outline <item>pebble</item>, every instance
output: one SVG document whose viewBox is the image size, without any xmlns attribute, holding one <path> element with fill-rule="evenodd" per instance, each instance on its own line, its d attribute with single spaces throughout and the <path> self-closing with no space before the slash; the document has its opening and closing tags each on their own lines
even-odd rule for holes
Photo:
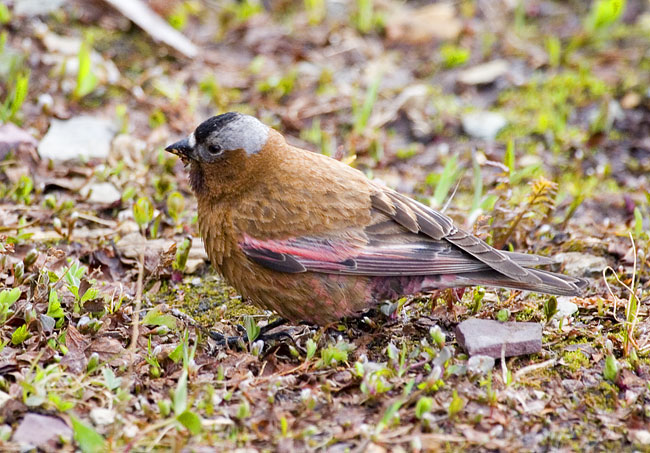
<svg viewBox="0 0 650 453">
<path fill-rule="evenodd" d="M 555 255 L 556 260 L 563 263 L 565 272 L 570 275 L 578 277 L 591 276 L 595 274 L 600 274 L 607 265 L 607 261 L 603 257 L 577 252 L 568 252 Z"/>
<path fill-rule="evenodd" d="M 502 349 L 505 345 L 505 357 L 533 354 L 541 351 L 542 343 L 542 328 L 540 324 L 528 322 L 501 322 L 493 320 L 477 319 L 469 319 L 459 324 L 456 328 L 456 337 L 461 347 L 471 356 L 484 355 L 500 359 Z"/>
<path fill-rule="evenodd" d="M 66 120 L 52 119 L 50 128 L 38 146 L 38 153 L 42 159 L 50 159 L 56 161 L 79 160 L 86 161 L 92 158 L 106 159 L 109 154 L 111 142 L 116 132 L 116 128 L 112 121 L 106 119 L 90 116 L 79 116 Z"/>
<path fill-rule="evenodd" d="M 481 111 L 464 114 L 461 119 L 463 130 L 470 136 L 479 139 L 490 140 L 490 141 L 494 140 L 498 132 L 507 125 L 507 121 L 504 116 L 495 112 Z"/>
</svg>

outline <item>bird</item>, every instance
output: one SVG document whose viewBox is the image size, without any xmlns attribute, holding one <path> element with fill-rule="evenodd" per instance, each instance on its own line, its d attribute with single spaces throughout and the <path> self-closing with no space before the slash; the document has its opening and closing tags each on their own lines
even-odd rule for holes
<svg viewBox="0 0 650 453">
<path fill-rule="evenodd" d="M 288 144 L 283 135 L 252 116 L 236 112 L 228 112 L 204 120 L 190 135 L 164 148 L 180 157 L 189 172 L 189 184 L 197 199 L 198 225 L 210 263 L 243 297 L 262 309 L 271 310 L 292 323 L 305 322 L 325 326 L 346 317 L 356 317 L 387 300 L 448 288 L 487 286 L 568 296 L 579 296 L 588 284 L 586 280 L 534 268 L 552 263 L 552 259 L 536 255 L 498 250 L 458 226 L 447 215 L 366 177 L 364 173 L 338 160 Z"/>
</svg>

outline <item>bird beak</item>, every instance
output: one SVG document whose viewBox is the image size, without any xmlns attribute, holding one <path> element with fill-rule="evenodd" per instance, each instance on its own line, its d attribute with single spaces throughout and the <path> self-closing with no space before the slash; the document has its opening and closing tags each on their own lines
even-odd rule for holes
<svg viewBox="0 0 650 453">
<path fill-rule="evenodd" d="M 165 150 L 182 158 L 193 158 L 193 153 L 194 149 L 190 144 L 188 138 L 185 138 L 172 144 L 166 147 Z"/>
</svg>

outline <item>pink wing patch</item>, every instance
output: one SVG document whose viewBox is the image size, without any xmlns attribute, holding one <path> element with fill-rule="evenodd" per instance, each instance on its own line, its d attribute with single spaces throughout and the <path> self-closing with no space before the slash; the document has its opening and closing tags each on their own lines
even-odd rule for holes
<svg viewBox="0 0 650 453">
<path fill-rule="evenodd" d="M 445 241 L 440 241 L 422 236 L 414 236 L 416 240 L 405 241 L 403 235 L 391 235 L 376 241 L 371 240 L 364 245 L 345 238 L 326 236 L 301 237 L 278 240 L 260 240 L 246 235 L 239 244 L 245 254 L 253 261 L 263 266 L 280 272 L 297 273 L 310 271 L 324 273 L 371 276 L 400 276 L 433 275 L 484 270 L 488 266 Z"/>
</svg>

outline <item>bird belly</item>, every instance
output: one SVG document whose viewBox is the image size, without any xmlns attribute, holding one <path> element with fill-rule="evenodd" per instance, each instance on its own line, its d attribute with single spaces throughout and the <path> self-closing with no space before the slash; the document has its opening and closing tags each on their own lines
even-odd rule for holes
<svg viewBox="0 0 650 453">
<path fill-rule="evenodd" d="M 253 263 L 242 255 L 224 259 L 219 270 L 228 282 L 243 296 L 260 308 L 274 311 L 284 318 L 294 322 L 305 321 L 320 325 L 325 325 L 347 316 L 355 316 L 372 307 L 375 301 L 371 293 L 370 277 L 337 275 L 311 272 L 292 274 L 273 271 Z"/>
</svg>

